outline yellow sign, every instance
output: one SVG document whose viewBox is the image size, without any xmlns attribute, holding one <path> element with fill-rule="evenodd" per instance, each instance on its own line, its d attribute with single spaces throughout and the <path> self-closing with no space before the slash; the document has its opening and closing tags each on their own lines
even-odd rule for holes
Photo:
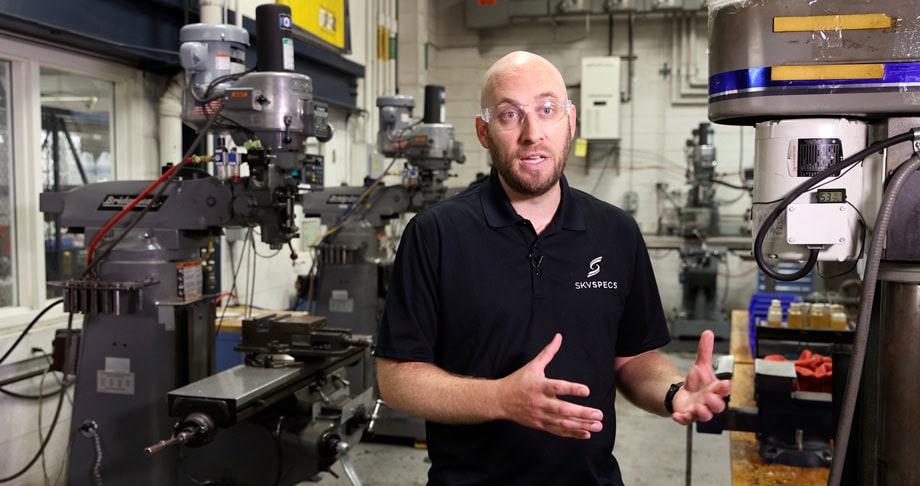
<svg viewBox="0 0 920 486">
<path fill-rule="evenodd" d="M 873 79 L 884 79 L 885 66 L 881 64 L 828 64 L 824 65 L 771 66 L 771 80 L 778 81 L 817 80 Z"/>
<path fill-rule="evenodd" d="M 322 41 L 340 49 L 344 49 L 346 36 L 345 0 L 277 0 L 277 3 L 288 5 L 291 9 L 293 22 L 296 26 Z"/>
<path fill-rule="evenodd" d="M 585 157 L 587 153 L 587 139 L 577 138 L 575 144 L 575 157 Z"/>
<path fill-rule="evenodd" d="M 892 25 L 892 18 L 886 14 L 879 13 L 875 14 L 859 14 L 814 16 L 780 17 L 774 17 L 774 32 L 803 32 L 827 30 L 854 30 L 877 29 L 890 29 Z"/>
</svg>

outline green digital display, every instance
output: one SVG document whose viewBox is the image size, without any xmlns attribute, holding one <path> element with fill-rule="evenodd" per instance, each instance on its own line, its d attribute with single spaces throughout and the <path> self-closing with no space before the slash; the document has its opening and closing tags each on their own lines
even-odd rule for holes
<svg viewBox="0 0 920 486">
<path fill-rule="evenodd" d="M 818 189 L 816 195 L 816 203 L 846 203 L 846 193 L 845 189 Z"/>
</svg>

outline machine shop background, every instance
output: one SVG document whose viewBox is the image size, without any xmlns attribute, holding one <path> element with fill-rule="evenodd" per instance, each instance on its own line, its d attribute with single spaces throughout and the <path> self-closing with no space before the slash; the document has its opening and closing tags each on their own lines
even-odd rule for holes
<svg viewBox="0 0 920 486">
<path fill-rule="evenodd" d="M 691 190 L 695 136 L 709 128 L 706 142 L 717 178 L 734 186 L 716 185 L 706 207 L 718 207 L 719 236 L 737 238 L 718 260 L 714 304 L 719 312 L 747 308 L 751 294 L 758 290 L 757 266 L 749 257 L 751 197 L 748 190 L 753 163 L 753 127 L 707 125 L 707 11 L 702 0 L 622 0 L 619 7 L 600 14 L 590 0 L 553 2 L 517 0 L 505 3 L 508 15 L 478 17 L 470 0 L 346 0 L 350 35 L 348 53 L 322 52 L 301 59 L 309 76 L 311 63 L 332 58 L 314 84 L 335 78 L 332 91 L 351 90 L 345 97 L 329 100 L 329 122 L 336 134 L 328 143 L 309 141 L 308 150 L 325 158 L 325 187 L 361 186 L 367 177 L 399 182 L 399 173 L 382 173 L 391 161 L 376 150 L 379 123 L 376 102 L 380 96 L 407 95 L 417 100 L 412 118 L 421 118 L 426 85 L 444 86 L 446 120 L 464 147 L 465 163 L 451 166 L 448 187 L 463 188 L 491 168 L 488 154 L 475 137 L 474 119 L 479 113 L 480 79 L 490 64 L 509 51 L 526 49 L 544 56 L 561 69 L 579 113 L 579 127 L 565 173 L 571 185 L 630 211 L 646 236 L 664 306 L 669 319 L 677 319 L 682 307 L 682 235 L 674 229 Z M 40 165 L 42 122 L 29 112 L 46 105 L 89 102 L 81 92 L 102 89 L 103 97 L 94 101 L 113 121 L 109 150 L 89 155 L 89 159 L 110 161 L 102 179 L 146 180 L 158 177 L 161 163 L 180 157 L 183 135 L 178 110 L 181 76 L 169 75 L 167 52 L 132 56 L 105 51 L 107 41 L 119 52 L 132 52 L 123 45 L 139 39 L 126 31 L 143 31 L 156 48 L 177 48 L 178 40 L 152 41 L 176 33 L 190 7 L 222 8 L 252 20 L 261 1 L 248 0 L 184 2 L 165 0 L 152 1 L 149 11 L 114 0 L 75 2 L 65 7 L 46 0 L 24 7 L 13 1 L 0 1 L 0 81 L 13 126 L 0 127 L 0 136 L 13 146 L 0 183 L 11 199 L 0 212 L 13 246 L 4 264 L 13 268 L 0 276 L 0 350 L 8 349 L 25 326 L 48 301 L 44 248 L 47 235 L 37 198 L 48 175 Z M 297 278 L 308 273 L 312 265 L 310 243 L 324 228 L 298 208 L 300 237 L 291 244 L 300 257 L 292 263 L 287 247 L 278 252 L 256 241 L 256 268 L 244 263 L 235 291 L 239 300 L 263 309 L 289 309 L 297 303 Z M 54 414 L 53 399 L 39 404 L 0 398 L 0 448 L 0 477 L 29 461 Z M 591 137 L 585 138 L 585 97 L 584 58 L 613 59 L 618 77 L 590 87 L 614 93 L 603 126 L 591 126 Z M 55 329 L 66 324 L 66 314 L 54 311 L 21 342 L 9 361 L 50 352 Z M 234 263 L 247 243 L 243 232 L 232 230 L 221 240 L 220 288 L 231 288 Z M 47 471 L 56 478 L 70 446 L 61 433 L 46 449 Z M 391 222 L 383 239 L 385 257 L 394 249 L 408 213 Z M 69 17 L 62 30 L 89 41 L 60 46 L 48 29 Z M 66 431 L 72 424 L 66 403 L 57 425 Z M 38 484 L 42 467 L 30 470 L 23 484 Z M 149 15 L 151 23 L 136 21 L 138 15 Z"/>
</svg>

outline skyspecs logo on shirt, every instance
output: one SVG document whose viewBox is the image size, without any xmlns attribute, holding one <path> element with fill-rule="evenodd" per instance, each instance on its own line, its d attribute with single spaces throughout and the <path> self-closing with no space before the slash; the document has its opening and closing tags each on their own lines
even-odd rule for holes
<svg viewBox="0 0 920 486">
<path fill-rule="evenodd" d="M 602 280 L 584 280 L 575 282 L 575 290 L 592 289 L 617 289 L 618 285 L 616 281 Z M 588 265 L 588 272 L 586 278 L 589 279 L 598 275 L 601 271 L 602 256 L 598 256 L 590 261 Z"/>
</svg>

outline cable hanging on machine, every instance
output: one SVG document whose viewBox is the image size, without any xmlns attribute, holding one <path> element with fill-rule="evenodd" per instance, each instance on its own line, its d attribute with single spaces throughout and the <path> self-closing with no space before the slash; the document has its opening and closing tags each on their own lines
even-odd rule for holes
<svg viewBox="0 0 920 486">
<path fill-rule="evenodd" d="M 1 358 L 0 356 L 0 364 L 2 364 L 12 353 L 36 323 L 49 311 L 55 306 L 62 303 L 64 299 L 58 299 L 45 307 L 26 327 L 13 344 Z"/>
</svg>

